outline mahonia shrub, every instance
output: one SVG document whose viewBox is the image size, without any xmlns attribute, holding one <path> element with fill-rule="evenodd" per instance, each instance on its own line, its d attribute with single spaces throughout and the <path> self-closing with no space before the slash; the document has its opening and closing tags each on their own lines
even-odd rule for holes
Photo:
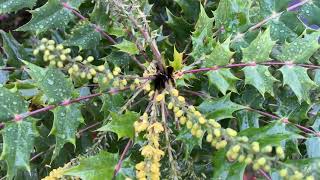
<svg viewBox="0 0 320 180">
<path fill-rule="evenodd" d="M 0 0 L 0 32 L 2 39 L 0 62 L 0 173 L 1 179 L 42 179 L 46 180 L 69 179 L 99 180 L 124 179 L 152 180 L 165 179 L 196 179 L 233 180 L 266 179 L 315 180 L 320 179 L 320 103 L 319 99 L 320 85 L 320 0 L 119 0 Z"/>
</svg>

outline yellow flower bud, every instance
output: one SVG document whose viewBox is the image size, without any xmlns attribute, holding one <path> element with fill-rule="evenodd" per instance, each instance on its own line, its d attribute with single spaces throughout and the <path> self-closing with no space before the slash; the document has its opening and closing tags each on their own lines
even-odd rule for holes
<svg viewBox="0 0 320 180">
<path fill-rule="evenodd" d="M 56 61 L 50 61 L 50 65 L 56 65 Z"/>
<path fill-rule="evenodd" d="M 179 110 L 179 111 L 175 113 L 175 116 L 179 118 L 180 117 L 182 116 L 184 112 L 181 110 Z"/>
<path fill-rule="evenodd" d="M 50 55 L 49 54 L 48 59 L 51 60 L 55 59 L 55 56 L 54 55 Z"/>
<path fill-rule="evenodd" d="M 136 87 L 134 86 L 136 85 L 132 84 L 130 86 L 130 90 L 134 91 Z"/>
<path fill-rule="evenodd" d="M 182 96 L 178 96 L 178 100 L 183 103 L 185 102 L 185 98 Z"/>
<path fill-rule="evenodd" d="M 312 176 L 308 176 L 307 178 L 306 176 L 306 180 L 314 180 L 316 179 Z"/>
<path fill-rule="evenodd" d="M 65 49 L 61 52 L 64 54 L 69 54 L 71 51 L 71 49 L 69 48 Z"/>
<path fill-rule="evenodd" d="M 180 124 L 182 124 L 182 125 L 186 123 L 187 119 L 185 116 L 181 116 L 183 117 L 180 117 L 179 122 L 180 120 Z"/>
<path fill-rule="evenodd" d="M 265 165 L 263 168 L 263 171 L 264 169 L 267 173 L 268 172 L 272 169 L 271 168 L 269 165 Z"/>
<path fill-rule="evenodd" d="M 244 142 L 248 142 L 249 141 L 248 137 L 244 136 L 242 136 L 241 138 L 240 136 L 240 141 Z"/>
<path fill-rule="evenodd" d="M 237 132 L 234 130 L 230 128 L 227 128 L 226 131 L 229 136 L 233 137 L 237 136 Z"/>
<path fill-rule="evenodd" d="M 60 61 L 58 61 L 57 64 L 58 67 L 61 68 L 64 66 L 62 62 Z"/>
<path fill-rule="evenodd" d="M 140 171 L 144 169 L 145 167 L 145 162 L 141 162 L 137 164 L 136 164 L 135 168 L 138 170 L 140 170 Z"/>
<path fill-rule="evenodd" d="M 284 156 L 284 152 L 282 147 L 281 146 L 277 146 L 279 147 L 276 147 L 276 154 L 280 157 Z"/>
<path fill-rule="evenodd" d="M 51 45 L 47 46 L 47 49 L 51 51 L 54 51 L 55 50 L 55 46 L 54 45 Z"/>
<path fill-rule="evenodd" d="M 88 80 L 92 79 L 93 78 L 91 74 L 89 72 L 86 76 Z"/>
<path fill-rule="evenodd" d="M 120 68 L 116 66 L 114 69 L 114 71 L 118 72 L 119 74 L 121 71 L 121 69 Z"/>
<path fill-rule="evenodd" d="M 206 123 L 206 119 L 202 117 L 199 118 L 199 123 L 201 124 L 205 124 Z"/>
<path fill-rule="evenodd" d="M 96 77 L 94 77 L 93 80 L 94 83 L 98 83 L 99 79 Z"/>
<path fill-rule="evenodd" d="M 256 163 L 254 163 L 252 167 L 253 167 L 253 171 L 254 169 L 255 171 L 259 169 L 260 169 L 260 165 Z"/>
<path fill-rule="evenodd" d="M 112 80 L 114 77 L 111 73 L 108 73 L 107 75 L 108 79 Z"/>
<path fill-rule="evenodd" d="M 217 145 L 216 146 L 215 145 L 216 149 L 220 149 L 224 148 L 227 144 L 227 141 L 225 140 L 223 140 L 221 141 L 215 144 Z"/>
<path fill-rule="evenodd" d="M 46 48 L 44 45 L 40 45 L 39 48 L 40 51 L 44 51 Z"/>
<path fill-rule="evenodd" d="M 87 61 L 90 62 L 94 61 L 94 57 L 93 56 L 89 56 L 88 58 L 87 56 Z"/>
<path fill-rule="evenodd" d="M 258 159 L 257 162 L 258 164 L 262 166 L 265 165 L 266 161 L 266 159 L 262 157 Z"/>
<path fill-rule="evenodd" d="M 149 92 L 148 96 L 151 97 L 153 96 L 155 92 L 153 90 Z"/>
<path fill-rule="evenodd" d="M 239 163 L 240 162 L 243 162 L 244 161 L 246 157 L 244 155 L 240 155 L 238 158 Z"/>
<path fill-rule="evenodd" d="M 170 111 L 173 107 L 173 103 L 171 101 L 168 105 L 168 109 L 170 109 Z"/>
<path fill-rule="evenodd" d="M 86 73 L 84 72 L 83 71 L 80 75 L 80 77 L 84 79 L 85 77 L 86 79 Z"/>
<path fill-rule="evenodd" d="M 191 129 L 191 133 L 194 137 L 196 135 L 197 131 L 197 129 L 193 128 Z"/>
<path fill-rule="evenodd" d="M 191 112 L 194 112 L 196 110 L 194 106 L 192 106 L 192 105 L 188 107 Z"/>
<path fill-rule="evenodd" d="M 295 179 L 300 180 L 303 178 L 303 174 L 301 172 L 297 171 L 295 171 L 294 174 Z"/>
<path fill-rule="evenodd" d="M 251 164 L 252 162 L 252 158 L 251 157 L 247 157 L 245 160 L 246 165 L 247 164 Z"/>
<path fill-rule="evenodd" d="M 75 57 L 74 60 L 77 61 L 81 62 L 83 59 L 83 57 L 79 55 L 80 56 Z"/>
<path fill-rule="evenodd" d="M 288 175 L 288 173 L 287 169 L 282 169 L 279 171 L 279 175 L 282 177 L 284 177 Z"/>
<path fill-rule="evenodd" d="M 54 40 L 51 40 L 47 41 L 47 44 L 52 45 L 56 44 L 55 43 L 55 41 Z"/>
<path fill-rule="evenodd" d="M 107 77 L 103 77 L 102 81 L 105 85 L 108 81 L 108 78 Z"/>
<path fill-rule="evenodd" d="M 127 80 L 126 79 L 122 79 L 121 82 L 122 85 L 126 86 L 127 84 Z"/>
<path fill-rule="evenodd" d="M 172 89 L 171 91 L 172 95 L 177 97 L 179 95 L 179 91 L 176 89 Z"/>
<path fill-rule="evenodd" d="M 65 47 L 61 44 L 60 44 L 55 47 L 59 50 L 63 50 L 64 48 Z"/>
<path fill-rule="evenodd" d="M 33 51 L 33 55 L 35 56 L 39 54 L 39 49 L 38 48 L 34 50 Z"/>
<path fill-rule="evenodd" d="M 47 38 L 42 38 L 41 41 L 41 43 L 45 43 L 49 41 L 48 40 Z"/>
<path fill-rule="evenodd" d="M 140 84 L 140 81 L 137 77 L 134 81 L 135 84 L 138 85 Z"/>
<path fill-rule="evenodd" d="M 196 132 L 196 136 L 197 138 L 201 138 L 203 135 L 203 131 L 200 129 L 199 128 Z"/>
<path fill-rule="evenodd" d="M 70 75 L 73 74 L 73 68 L 69 68 L 68 71 L 68 72 Z"/>
<path fill-rule="evenodd" d="M 62 54 L 61 53 L 60 58 L 63 62 L 64 61 L 67 59 L 66 55 Z"/>
<path fill-rule="evenodd" d="M 157 94 L 156 101 L 158 102 L 162 101 L 164 98 L 165 97 L 164 94 L 159 94 L 158 96 Z"/>
<path fill-rule="evenodd" d="M 151 85 L 149 83 L 144 86 L 144 90 L 148 92 L 149 91 L 151 90 Z"/>
<path fill-rule="evenodd" d="M 95 69 L 91 68 L 90 67 L 89 71 L 92 76 L 95 76 L 97 72 L 96 71 Z"/>
<path fill-rule="evenodd" d="M 75 72 L 78 72 L 79 70 L 79 66 L 77 64 L 73 64 L 72 67 Z"/>
<path fill-rule="evenodd" d="M 177 108 L 176 105 L 173 109 L 174 112 L 178 112 L 180 110 L 178 106 Z"/>
<path fill-rule="evenodd" d="M 146 113 L 145 112 L 142 116 L 142 120 L 144 121 L 148 121 L 148 114 Z"/>
<path fill-rule="evenodd" d="M 264 147 L 262 151 L 268 153 L 270 153 L 272 150 L 272 146 L 268 145 Z"/>
<path fill-rule="evenodd" d="M 97 70 L 101 72 L 103 72 L 105 70 L 105 66 L 103 65 L 101 65 L 97 67 Z"/>
<path fill-rule="evenodd" d="M 200 117 L 203 115 L 198 111 L 195 111 L 193 112 L 195 116 Z"/>
<path fill-rule="evenodd" d="M 213 133 L 215 136 L 219 138 L 221 135 L 221 130 L 219 129 L 214 129 Z"/>
<path fill-rule="evenodd" d="M 213 138 L 212 134 L 208 134 L 206 138 L 207 143 L 208 142 L 211 142 Z"/>
<path fill-rule="evenodd" d="M 186 125 L 188 129 L 191 129 L 193 125 L 192 121 L 188 120 L 190 121 L 187 121 Z"/>
<path fill-rule="evenodd" d="M 258 142 L 253 142 L 251 145 L 252 150 L 256 153 L 260 151 L 260 147 Z"/>
<path fill-rule="evenodd" d="M 233 151 L 231 152 L 238 153 L 240 151 L 241 147 L 240 145 L 236 145 L 234 146 L 233 146 L 231 150 Z"/>
</svg>

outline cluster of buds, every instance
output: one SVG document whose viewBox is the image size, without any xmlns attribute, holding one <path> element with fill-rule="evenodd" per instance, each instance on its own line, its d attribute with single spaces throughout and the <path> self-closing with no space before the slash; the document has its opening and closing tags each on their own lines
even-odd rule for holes
<svg viewBox="0 0 320 180">
<path fill-rule="evenodd" d="M 144 158 L 144 161 L 140 162 L 141 163 L 136 164 L 135 169 L 136 167 L 136 175 L 137 179 L 142 180 L 148 180 L 146 179 L 155 180 L 159 180 L 160 178 L 160 165 L 161 167 L 160 161 L 163 156 L 164 156 L 164 152 L 160 149 L 159 138 L 160 133 L 164 131 L 162 124 L 156 121 L 151 122 L 151 120 L 149 123 L 149 118 L 147 113 L 145 113 L 140 117 L 139 121 L 136 121 L 134 125 L 136 133 L 139 133 L 143 131 L 147 131 L 146 132 L 145 136 L 147 140 L 147 144 L 141 148 L 141 154 Z"/>
<path fill-rule="evenodd" d="M 269 145 L 262 147 L 259 142 L 249 142 L 249 138 L 245 136 L 238 136 L 238 132 L 233 129 L 229 128 L 222 128 L 220 123 L 213 119 L 206 119 L 194 106 L 186 105 L 185 98 L 179 95 L 179 90 L 172 88 L 169 93 L 171 94 L 171 101 L 167 104 L 168 109 L 173 110 L 176 119 L 179 119 L 180 125 L 186 125 L 186 128 L 190 129 L 192 135 L 198 138 L 202 138 L 205 132 L 207 132 L 206 141 L 211 144 L 214 148 L 219 149 L 227 148 L 228 150 L 226 156 L 229 161 L 234 161 L 243 162 L 248 165 L 252 165 L 253 169 L 257 170 L 261 169 L 267 172 L 270 172 L 272 163 L 285 158 L 284 150 L 281 146 L 273 147 Z M 292 175 L 292 179 L 301 179 L 300 177 L 308 178 L 308 180 L 313 180 L 313 176 L 303 176 L 299 171 L 294 171 L 294 174 Z M 272 157 L 271 156 L 274 147 L 275 149 L 276 156 Z M 163 97 L 159 95 L 156 99 L 162 99 Z M 281 174 L 287 174 L 283 172 L 279 172 L 281 176 Z"/>
<path fill-rule="evenodd" d="M 121 71 L 120 67 L 115 67 L 112 72 L 103 65 L 97 66 L 90 64 L 95 60 L 93 56 L 88 56 L 86 59 L 79 55 L 75 57 L 70 56 L 71 50 L 70 48 L 66 48 L 61 44 L 56 44 L 54 40 L 50 40 L 43 38 L 40 42 L 39 46 L 35 49 L 34 49 L 33 53 L 36 57 L 40 54 L 45 62 L 49 62 L 50 66 L 55 66 L 59 68 L 64 68 L 70 75 L 84 79 L 93 80 L 96 84 L 98 81 L 98 76 L 99 74 L 103 75 L 103 83 L 107 83 L 111 80 L 120 75 Z"/>
<path fill-rule="evenodd" d="M 50 172 L 48 176 L 45 177 L 41 180 L 55 180 L 62 179 L 64 175 L 65 170 L 72 164 L 68 163 L 63 166 L 65 167 L 60 167 L 56 169 L 54 169 Z M 80 178 L 76 178 L 74 179 L 78 179 Z"/>
<path fill-rule="evenodd" d="M 286 168 L 279 170 L 279 174 L 282 178 L 290 180 L 304 180 L 302 179 L 309 180 L 315 180 L 314 176 L 311 175 L 307 176 L 306 176 L 301 172 L 297 170 L 291 170 L 287 168 Z"/>
</svg>

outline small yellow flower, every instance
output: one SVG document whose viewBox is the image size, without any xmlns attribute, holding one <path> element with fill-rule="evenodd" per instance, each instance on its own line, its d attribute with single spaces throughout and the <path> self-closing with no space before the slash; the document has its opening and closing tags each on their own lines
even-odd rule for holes
<svg viewBox="0 0 320 180">
<path fill-rule="evenodd" d="M 103 72 L 105 70 L 105 66 L 103 65 L 101 65 L 97 67 L 97 70 L 101 72 Z"/>
<path fill-rule="evenodd" d="M 179 111 L 175 113 L 175 116 L 178 118 L 182 116 L 183 115 L 183 111 L 181 110 L 179 110 Z"/>
<path fill-rule="evenodd" d="M 163 94 L 159 94 L 158 96 L 157 94 L 156 101 L 158 102 L 162 101 L 164 99 L 165 95 Z"/>
<path fill-rule="evenodd" d="M 153 128 L 154 132 L 158 134 L 163 131 L 164 131 L 164 129 L 161 123 L 157 122 L 155 123 L 154 123 L 148 128 Z"/>
<path fill-rule="evenodd" d="M 229 136 L 233 137 L 237 136 L 237 132 L 234 130 L 230 128 L 227 128 L 226 131 Z"/>
<path fill-rule="evenodd" d="M 279 173 L 280 176 L 283 177 L 287 176 L 288 172 L 287 169 L 281 169 Z"/>
<path fill-rule="evenodd" d="M 182 125 L 186 123 L 187 119 L 185 116 L 181 116 L 183 117 L 180 117 L 179 122 L 180 120 L 180 124 L 182 124 Z"/>
<path fill-rule="evenodd" d="M 208 134 L 206 138 L 207 143 L 208 142 L 211 142 L 213 138 L 212 134 Z"/>
<path fill-rule="evenodd" d="M 173 107 L 173 103 L 171 101 L 168 105 L 168 109 L 170 109 L 170 111 Z"/>
<path fill-rule="evenodd" d="M 263 158 L 259 158 L 257 161 L 257 163 L 261 166 L 265 165 L 266 161 L 266 159 L 262 157 Z"/>
<path fill-rule="evenodd" d="M 260 147 L 258 142 L 253 142 L 251 145 L 252 150 L 256 153 L 260 151 Z"/>
<path fill-rule="evenodd" d="M 94 61 L 94 57 L 93 56 L 89 56 L 88 58 L 87 56 L 87 61 L 90 62 Z"/>
<path fill-rule="evenodd" d="M 155 149 L 150 145 L 147 145 L 141 148 L 141 155 L 145 157 L 151 158 L 153 156 L 154 152 Z"/>
<path fill-rule="evenodd" d="M 202 117 L 199 118 L 199 123 L 201 124 L 205 124 L 206 123 L 206 119 Z"/>
<path fill-rule="evenodd" d="M 143 170 L 145 167 L 145 162 L 141 161 L 143 162 L 141 162 L 137 164 L 136 164 L 135 168 L 138 170 Z"/>
<path fill-rule="evenodd" d="M 214 129 L 213 132 L 214 135 L 219 138 L 221 135 L 221 130 L 219 129 Z"/>
<path fill-rule="evenodd" d="M 172 95 L 177 97 L 179 95 L 179 91 L 176 89 L 172 89 L 171 91 Z"/>
<path fill-rule="evenodd" d="M 185 98 L 182 96 L 178 96 L 178 100 L 183 103 L 185 102 Z"/>
</svg>

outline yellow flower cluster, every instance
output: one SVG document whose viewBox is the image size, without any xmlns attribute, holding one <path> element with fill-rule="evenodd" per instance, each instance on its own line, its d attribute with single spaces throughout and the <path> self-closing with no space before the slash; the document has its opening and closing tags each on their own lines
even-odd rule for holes
<svg viewBox="0 0 320 180">
<path fill-rule="evenodd" d="M 279 172 L 279 174 L 282 178 L 290 180 L 303 180 L 301 179 L 310 180 L 315 180 L 314 176 L 310 175 L 311 176 L 304 176 L 303 173 L 300 172 L 296 170 L 297 171 L 293 171 L 290 173 L 288 169 L 284 168 L 285 169 L 281 169 Z"/>
<path fill-rule="evenodd" d="M 56 169 L 53 169 L 49 174 L 49 176 L 47 176 L 44 178 L 41 179 L 44 180 L 57 180 L 63 177 L 63 174 L 65 170 L 65 168 L 60 167 Z"/>
<path fill-rule="evenodd" d="M 281 146 L 275 147 L 276 157 L 270 159 L 270 154 L 274 148 L 269 145 L 260 148 L 260 142 L 254 142 L 250 143 L 248 137 L 244 136 L 238 136 L 238 133 L 234 130 L 230 128 L 222 128 L 220 124 L 216 120 L 212 119 L 207 119 L 198 111 L 192 106 L 186 105 L 185 98 L 179 95 L 179 91 L 176 89 L 171 89 L 170 92 L 172 99 L 167 105 L 168 109 L 173 110 L 176 118 L 178 118 L 181 125 L 186 125 L 187 128 L 190 129 L 192 135 L 198 138 L 202 138 L 205 131 L 207 131 L 206 141 L 210 144 L 217 149 L 222 149 L 228 146 L 228 150 L 226 154 L 229 161 L 235 161 L 244 162 L 249 165 L 252 164 L 253 169 L 256 170 L 262 169 L 267 172 L 270 172 L 272 163 L 272 160 L 282 159 L 286 158 L 284 152 Z M 300 177 L 308 178 L 308 180 L 312 180 L 313 176 L 307 176 L 309 177 L 302 176 L 297 172 L 295 172 L 291 179 L 300 180 Z M 281 173 L 285 174 L 284 172 Z"/>
<path fill-rule="evenodd" d="M 136 132 L 140 132 L 146 130 L 147 130 L 147 134 L 144 136 L 148 139 L 148 144 L 142 147 L 141 150 L 141 155 L 144 156 L 144 161 L 141 162 L 136 165 L 136 175 L 137 179 L 142 180 L 148 180 L 146 179 L 155 180 L 159 180 L 160 178 L 160 165 L 161 167 L 160 161 L 163 156 L 164 156 L 164 152 L 160 149 L 159 138 L 159 134 L 164 131 L 162 124 L 158 122 L 148 123 L 148 117 L 146 113 L 139 119 L 143 120 L 137 124 L 135 122 L 135 128 Z"/>
</svg>

